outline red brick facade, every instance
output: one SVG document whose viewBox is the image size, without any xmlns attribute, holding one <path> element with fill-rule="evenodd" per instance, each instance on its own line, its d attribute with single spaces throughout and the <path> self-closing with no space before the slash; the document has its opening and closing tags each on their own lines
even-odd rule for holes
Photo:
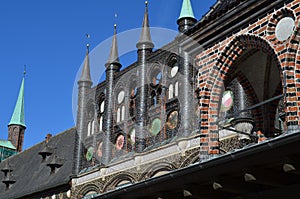
<svg viewBox="0 0 300 199">
<path fill-rule="evenodd" d="M 262 51 L 272 57 L 281 72 L 281 80 L 285 72 L 286 78 L 286 116 L 285 120 L 287 128 L 293 129 L 300 124 L 299 118 L 300 114 L 300 53 L 298 50 L 300 39 L 299 25 L 300 5 L 300 0 L 296 0 L 270 13 L 264 17 L 250 24 L 247 28 L 243 29 L 236 33 L 228 36 L 228 38 L 212 46 L 199 54 L 195 58 L 195 62 L 199 69 L 198 80 L 199 84 L 200 108 L 200 120 L 201 132 L 200 155 L 204 158 L 209 155 L 218 154 L 219 152 L 218 126 L 216 124 L 218 117 L 219 103 L 222 92 L 222 88 L 231 71 L 242 55 L 249 49 L 257 49 Z M 281 42 L 276 39 L 275 32 L 276 24 L 284 17 L 292 17 L 296 24 L 293 34 L 286 41 Z M 260 113 L 255 114 L 256 119 L 260 118 Z"/>
</svg>

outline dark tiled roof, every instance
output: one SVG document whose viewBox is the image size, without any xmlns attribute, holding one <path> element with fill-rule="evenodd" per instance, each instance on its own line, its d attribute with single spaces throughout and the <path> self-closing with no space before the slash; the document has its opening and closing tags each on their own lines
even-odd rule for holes
<svg viewBox="0 0 300 199">
<path fill-rule="evenodd" d="M 0 170 L 6 166 L 8 161 L 12 169 L 13 178 L 16 182 L 11 186 L 9 190 L 5 190 L 6 188 L 5 184 L 1 182 L 4 178 L 4 173 L 0 171 L 0 199 L 18 198 L 26 196 L 40 191 L 59 186 L 64 185 L 69 183 L 73 168 L 73 163 L 75 140 L 76 129 L 72 128 L 51 138 L 47 145 L 53 149 L 53 154 L 48 157 L 47 161 L 42 162 L 42 156 L 37 154 L 45 148 L 45 142 L 42 142 L 18 154 L 7 159 L 0 164 Z M 62 160 L 63 164 L 54 174 L 50 174 L 51 170 L 47 165 L 53 158 L 55 154 L 56 156 Z"/>
<path fill-rule="evenodd" d="M 247 1 L 245 0 L 218 0 L 215 4 L 215 5 L 211 7 L 210 11 L 205 15 L 201 21 L 205 22 L 203 23 L 208 22 L 214 20 L 221 16 L 230 10 L 236 7 L 243 2 Z"/>
</svg>

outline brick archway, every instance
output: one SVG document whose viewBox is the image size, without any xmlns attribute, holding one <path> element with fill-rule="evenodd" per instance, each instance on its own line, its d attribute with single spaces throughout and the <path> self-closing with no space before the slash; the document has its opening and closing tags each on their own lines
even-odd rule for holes
<svg viewBox="0 0 300 199">
<path fill-rule="evenodd" d="M 218 126 L 217 126 L 216 122 L 218 118 L 218 114 L 220 97 L 224 83 L 224 82 L 229 75 L 228 75 L 234 66 L 235 62 L 249 49 L 256 49 L 260 50 L 266 54 L 270 55 L 275 62 L 275 63 L 281 73 L 281 64 L 277 57 L 275 51 L 267 41 L 259 37 L 252 35 L 241 35 L 234 38 L 225 48 L 220 54 L 214 66 L 211 70 L 206 80 L 206 84 L 202 89 L 201 87 L 200 96 L 201 96 L 200 103 L 201 104 L 200 111 L 201 116 L 200 119 L 201 136 L 200 143 L 200 158 L 205 159 L 209 157 L 209 155 L 219 154 Z"/>
</svg>

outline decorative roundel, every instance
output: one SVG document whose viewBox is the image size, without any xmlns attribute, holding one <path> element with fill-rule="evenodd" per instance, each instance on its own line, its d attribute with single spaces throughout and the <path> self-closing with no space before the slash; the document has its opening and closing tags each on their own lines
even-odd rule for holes
<svg viewBox="0 0 300 199">
<path fill-rule="evenodd" d="M 122 150 L 122 149 L 124 145 L 125 139 L 124 135 L 120 135 L 122 134 L 118 135 L 116 141 L 115 146 L 117 150 Z"/>
<path fill-rule="evenodd" d="M 131 130 L 129 134 L 130 138 L 129 136 L 129 140 L 131 143 L 132 144 L 136 143 L 135 142 L 135 128 L 131 129 Z"/>
<path fill-rule="evenodd" d="M 87 161 L 91 161 L 93 157 L 94 149 L 93 147 L 89 147 L 86 153 L 86 159 Z"/>
<path fill-rule="evenodd" d="M 155 136 L 160 132 L 161 128 L 161 120 L 158 118 L 157 118 L 153 120 L 151 124 L 150 133 Z"/>
<path fill-rule="evenodd" d="M 172 67 L 171 72 L 170 70 L 170 75 L 172 78 L 176 76 L 178 72 L 179 69 L 178 64 L 176 61 Z"/>
<path fill-rule="evenodd" d="M 221 111 L 226 111 L 230 110 L 233 105 L 233 92 L 228 90 L 229 91 L 225 91 L 223 94 L 221 106 Z"/>
<path fill-rule="evenodd" d="M 275 31 L 275 35 L 278 41 L 282 41 L 280 42 L 287 40 L 293 33 L 295 26 L 295 22 L 293 18 L 289 17 L 285 17 L 281 19 L 276 26 Z"/>
<path fill-rule="evenodd" d="M 105 109 L 105 101 L 103 100 L 100 105 L 100 112 L 103 113 Z"/>
<path fill-rule="evenodd" d="M 122 89 L 122 91 L 120 91 L 118 95 L 118 99 L 117 99 L 119 104 L 122 103 L 125 97 L 125 93 Z"/>
<path fill-rule="evenodd" d="M 170 113 L 167 119 L 167 126 L 171 129 L 175 129 L 177 127 L 178 123 L 178 111 L 174 111 Z"/>
</svg>

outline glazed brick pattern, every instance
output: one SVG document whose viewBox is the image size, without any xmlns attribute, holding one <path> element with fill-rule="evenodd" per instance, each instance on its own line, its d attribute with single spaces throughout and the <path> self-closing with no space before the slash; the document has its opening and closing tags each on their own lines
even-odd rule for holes
<svg viewBox="0 0 300 199">
<path fill-rule="evenodd" d="M 258 49 L 272 56 L 281 71 L 281 77 L 286 73 L 286 84 L 287 88 L 286 99 L 286 128 L 300 125 L 300 53 L 298 49 L 300 40 L 299 22 L 300 14 L 300 0 L 296 0 L 282 7 L 277 9 L 263 18 L 253 22 L 247 27 L 232 35 L 223 41 L 218 43 L 202 52 L 195 57 L 195 62 L 198 69 L 199 102 L 201 134 L 200 149 L 200 158 L 207 159 L 210 155 L 219 154 L 218 128 L 216 122 L 218 118 L 218 114 L 220 97 L 223 91 L 223 83 L 234 66 L 246 49 Z M 276 39 L 275 32 L 276 24 L 284 17 L 292 17 L 295 21 L 296 26 L 293 34 L 287 41 L 281 42 Z M 260 110 L 256 110 L 254 114 L 256 119 L 263 119 Z M 248 92 L 252 92 L 251 88 L 248 84 L 249 88 Z M 261 126 L 261 123 L 256 124 Z"/>
</svg>

